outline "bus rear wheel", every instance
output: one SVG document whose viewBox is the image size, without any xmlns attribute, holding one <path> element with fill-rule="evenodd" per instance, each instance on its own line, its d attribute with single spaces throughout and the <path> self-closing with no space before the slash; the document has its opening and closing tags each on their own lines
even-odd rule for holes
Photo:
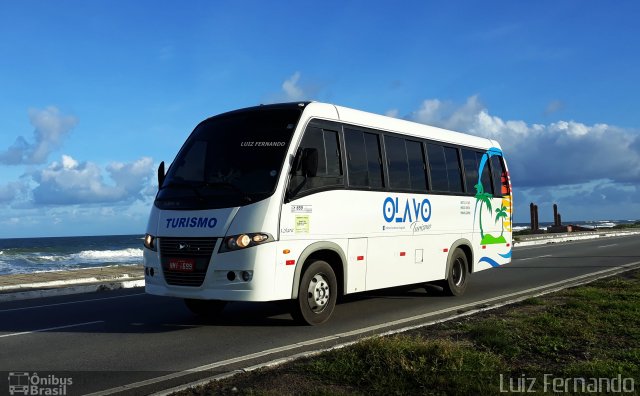
<svg viewBox="0 0 640 396">
<path fill-rule="evenodd" d="M 293 301 L 292 316 L 299 322 L 311 325 L 318 325 L 327 321 L 330 317 L 335 307 L 337 296 L 337 282 L 335 274 L 331 266 L 326 261 L 318 260 L 311 263 L 304 272 L 301 280 L 297 299 Z"/>
<path fill-rule="evenodd" d="M 468 264 L 466 254 L 460 249 L 456 249 L 453 253 L 448 264 L 447 278 L 439 283 L 442 286 L 444 295 L 455 296 L 461 296 L 467 288 L 468 268 Z"/>
<path fill-rule="evenodd" d="M 214 300 L 187 299 L 184 299 L 185 304 L 188 309 L 193 313 L 199 316 L 214 316 L 220 314 L 223 310 L 226 305 L 226 301 Z"/>
</svg>

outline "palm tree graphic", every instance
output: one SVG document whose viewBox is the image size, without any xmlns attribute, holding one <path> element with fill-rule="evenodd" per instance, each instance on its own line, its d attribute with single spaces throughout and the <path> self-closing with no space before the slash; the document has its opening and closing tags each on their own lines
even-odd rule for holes
<svg viewBox="0 0 640 396">
<path fill-rule="evenodd" d="M 498 222 L 501 218 L 506 220 L 507 216 L 506 209 L 508 209 L 503 205 L 495 210 L 496 214 L 495 221 Z M 503 236 L 504 230 L 504 222 L 501 222 L 502 226 L 501 232 L 500 236 Z"/>
<path fill-rule="evenodd" d="M 492 195 L 488 193 L 484 192 L 484 189 L 481 183 L 479 183 L 474 186 L 477 192 L 475 196 L 477 202 L 480 202 L 480 207 L 479 224 L 480 228 L 481 238 L 482 240 L 484 237 L 484 233 L 482 225 L 482 206 L 483 204 L 488 208 L 489 212 L 492 212 L 491 199 Z"/>
</svg>

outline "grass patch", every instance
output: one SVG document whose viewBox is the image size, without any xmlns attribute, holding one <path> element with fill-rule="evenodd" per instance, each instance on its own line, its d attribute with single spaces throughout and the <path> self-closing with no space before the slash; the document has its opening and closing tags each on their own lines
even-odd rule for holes
<svg viewBox="0 0 640 396">
<path fill-rule="evenodd" d="M 509 386 L 508 379 L 535 378 L 535 391 L 544 393 L 545 373 L 558 378 L 634 378 L 635 394 L 640 391 L 640 270 L 541 297 L 531 298 L 517 304 L 461 319 L 419 329 L 400 335 L 366 339 L 354 345 L 322 354 L 314 358 L 300 360 L 280 367 L 244 374 L 180 394 L 232 394 L 265 395 L 277 394 L 348 395 L 446 394 L 461 395 L 499 394 Z"/>
<path fill-rule="evenodd" d="M 447 393 L 458 390 L 466 394 L 476 394 L 493 390 L 493 378 L 507 366 L 499 356 L 489 351 L 476 350 L 470 342 L 454 341 L 450 339 L 428 339 L 418 336 L 399 335 L 392 337 L 368 339 L 348 349 L 329 352 L 308 363 L 308 368 L 315 376 L 335 382 L 348 384 L 375 394 L 393 394 L 426 393 L 434 388 Z M 466 381 L 461 383 L 457 380 L 461 373 L 474 373 L 475 381 Z"/>
</svg>

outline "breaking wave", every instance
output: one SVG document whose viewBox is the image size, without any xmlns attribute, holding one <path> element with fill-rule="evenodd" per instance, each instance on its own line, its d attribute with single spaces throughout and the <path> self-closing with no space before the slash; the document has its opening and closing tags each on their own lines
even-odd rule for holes
<svg viewBox="0 0 640 396">
<path fill-rule="evenodd" d="M 104 250 L 84 250 L 77 252 L 64 252 L 36 251 L 29 249 L 4 249 L 0 255 L 0 274 L 25 273 L 87 267 L 112 265 L 121 264 L 142 264 L 143 249 L 139 248 L 124 248 L 126 249 Z"/>
</svg>

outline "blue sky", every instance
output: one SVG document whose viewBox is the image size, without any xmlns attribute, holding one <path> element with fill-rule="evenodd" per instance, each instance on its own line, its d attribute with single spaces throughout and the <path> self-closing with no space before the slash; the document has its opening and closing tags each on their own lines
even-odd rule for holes
<svg viewBox="0 0 640 396">
<path fill-rule="evenodd" d="M 143 233 L 155 190 L 155 170 L 161 159 L 170 162 L 188 134 L 200 120 L 220 112 L 261 103 L 308 99 L 324 101 L 500 139 L 509 162 L 515 192 L 515 222 L 528 222 L 528 202 L 539 203 L 541 220 L 551 220 L 551 205 L 557 201 L 564 220 L 615 219 L 640 219 L 640 114 L 636 97 L 640 89 L 640 5 L 633 1 L 519 1 L 401 2 L 341 1 L 310 2 L 260 1 L 59 1 L 0 2 L 0 237 L 12 237 Z"/>
</svg>

